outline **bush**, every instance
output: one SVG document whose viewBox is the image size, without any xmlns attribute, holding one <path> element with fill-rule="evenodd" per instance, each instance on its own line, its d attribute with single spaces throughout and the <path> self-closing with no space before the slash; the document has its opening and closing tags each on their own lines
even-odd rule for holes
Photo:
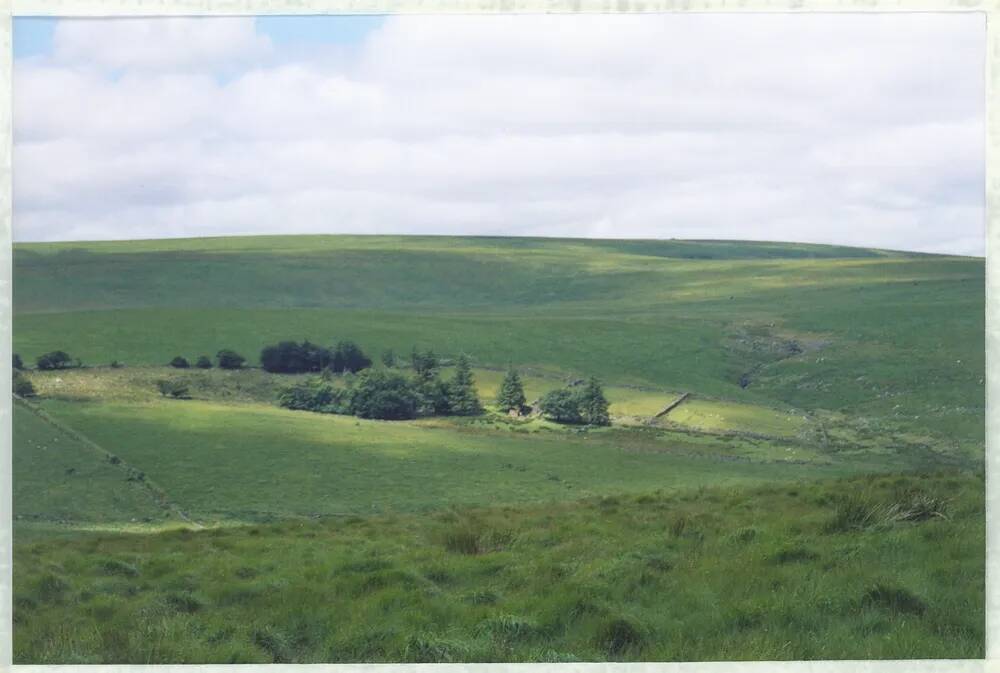
<svg viewBox="0 0 1000 673">
<path fill-rule="evenodd" d="M 278 393 L 278 404 L 286 409 L 303 410 L 325 413 L 348 413 L 349 409 L 344 391 L 338 390 L 321 379 L 314 379 L 289 386 Z"/>
<path fill-rule="evenodd" d="M 121 362 L 117 360 L 112 360 L 110 364 L 111 369 L 116 369 L 123 368 L 125 367 L 124 363 Z"/>
<path fill-rule="evenodd" d="M 218 361 L 218 366 L 223 369 L 235 370 L 241 368 L 246 360 L 244 357 L 233 351 L 228 349 L 223 349 L 218 352 L 216 356 Z"/>
<path fill-rule="evenodd" d="M 23 367 L 23 362 L 19 354 L 14 353 L 12 359 L 12 368 L 15 370 L 23 370 L 24 366 Z"/>
<path fill-rule="evenodd" d="M 448 385 L 435 374 L 429 379 L 414 378 L 413 386 L 418 400 L 417 413 L 420 416 L 447 415 L 451 412 L 449 389 Z"/>
<path fill-rule="evenodd" d="M 158 380 L 156 383 L 158 390 L 162 396 L 178 399 L 188 398 L 188 385 L 182 381 L 174 380 Z"/>
<path fill-rule="evenodd" d="M 189 362 L 185 358 L 180 356 L 176 356 L 170 361 L 169 366 L 174 368 L 178 368 L 185 369 L 190 367 Z"/>
<path fill-rule="evenodd" d="M 40 356 L 36 360 L 37 368 L 41 370 L 56 370 L 70 368 L 74 366 L 80 366 L 79 360 L 74 364 L 72 359 L 65 351 L 53 351 Z"/>
<path fill-rule="evenodd" d="M 201 369 L 209 369 L 213 367 L 212 362 L 210 358 L 205 355 L 201 355 L 197 360 L 195 366 Z"/>
<path fill-rule="evenodd" d="M 369 370 L 362 374 L 351 391 L 350 404 L 351 413 L 362 418 L 393 420 L 411 419 L 417 416 L 418 398 L 413 386 L 406 378 L 399 374 L 380 370 Z"/>
<path fill-rule="evenodd" d="M 13 394 L 22 397 L 32 397 L 36 395 L 35 389 L 32 383 L 29 379 L 18 372 L 15 372 L 12 386 Z"/>
<path fill-rule="evenodd" d="M 539 406 L 542 413 L 551 420 L 561 423 L 576 424 L 584 422 L 580 412 L 578 395 L 569 389 L 564 388 L 551 391 L 543 396 L 539 402 Z"/>
</svg>

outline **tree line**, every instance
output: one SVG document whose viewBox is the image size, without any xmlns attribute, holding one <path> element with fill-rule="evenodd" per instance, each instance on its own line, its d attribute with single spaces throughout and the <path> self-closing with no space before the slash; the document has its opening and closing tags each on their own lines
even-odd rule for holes
<svg viewBox="0 0 1000 673">
<path fill-rule="evenodd" d="M 285 341 L 263 347 L 260 356 L 261 368 L 272 373 L 321 373 L 320 377 L 295 383 L 279 392 L 278 405 L 291 409 L 354 415 L 362 418 L 397 420 L 440 415 L 477 416 L 485 412 L 478 395 L 469 361 L 464 354 L 457 359 L 453 376 L 447 381 L 441 377 L 441 361 L 433 351 L 413 348 L 410 355 L 411 376 L 393 370 L 399 362 L 392 351 L 385 351 L 380 358 L 387 369 L 371 369 L 372 361 L 356 343 L 344 340 L 327 349 L 307 341 Z M 550 391 L 538 401 L 537 410 L 548 419 L 566 424 L 609 425 L 609 405 L 599 381 L 592 377 L 581 385 L 572 385 Z M 496 395 L 496 406 L 501 412 L 522 415 L 530 411 L 521 378 L 515 369 L 509 368 Z M 39 370 L 55 370 L 81 367 L 82 363 L 63 351 L 53 351 L 35 358 Z M 14 393 L 29 397 L 35 393 L 31 382 L 19 374 L 24 368 L 21 356 L 13 354 Z M 218 368 L 232 370 L 242 368 L 247 359 L 231 349 L 221 349 L 215 357 Z M 188 387 L 183 381 L 156 381 L 161 395 L 177 398 L 187 397 Z M 206 354 L 196 358 L 194 368 L 211 369 L 214 363 Z M 177 355 L 168 364 L 181 370 L 191 368 L 190 361 Z M 332 385 L 332 375 L 343 375 L 344 385 L 339 387 Z M 121 366 L 116 360 L 111 367 Z"/>
</svg>

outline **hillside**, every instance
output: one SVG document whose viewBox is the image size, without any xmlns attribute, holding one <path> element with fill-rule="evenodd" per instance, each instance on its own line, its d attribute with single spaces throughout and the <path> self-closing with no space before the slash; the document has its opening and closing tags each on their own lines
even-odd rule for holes
<svg viewBox="0 0 1000 673">
<path fill-rule="evenodd" d="M 501 367 L 510 363 L 559 375 L 595 374 L 612 383 L 864 417 L 869 432 L 903 432 L 941 442 L 968 456 L 982 450 L 984 409 L 984 261 L 977 259 L 811 245 L 720 241 L 616 241 L 429 237 L 293 236 L 16 245 L 14 254 L 15 350 L 28 360 L 47 350 L 64 349 L 93 366 L 119 360 L 131 365 L 161 365 L 180 352 L 192 356 L 231 347 L 254 359 L 264 344 L 286 338 L 307 338 L 322 343 L 351 338 L 375 354 L 388 347 L 404 354 L 415 344 L 449 355 L 467 352 L 479 365 Z"/>
</svg>

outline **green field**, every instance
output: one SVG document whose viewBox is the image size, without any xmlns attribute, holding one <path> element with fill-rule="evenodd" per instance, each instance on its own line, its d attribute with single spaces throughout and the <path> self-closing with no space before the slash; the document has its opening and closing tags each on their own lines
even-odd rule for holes
<svg viewBox="0 0 1000 673">
<path fill-rule="evenodd" d="M 14 406 L 15 662 L 19 663 L 146 663 L 384 661 L 499 661 L 978 657 L 983 651 L 984 260 L 980 259 L 779 243 L 415 237 L 296 236 L 16 245 L 14 257 L 14 345 L 27 364 L 57 348 L 83 360 L 84 369 L 27 373 L 39 395 Z M 470 356 L 485 416 L 389 422 L 285 410 L 274 404 L 279 389 L 300 378 L 255 369 L 260 347 L 283 339 L 356 340 L 376 361 L 384 349 L 432 348 L 447 360 Z M 521 370 L 528 399 L 592 374 L 603 380 L 613 421 L 610 428 L 566 427 L 539 418 L 511 419 L 490 408 L 505 368 Z M 230 347 L 249 357 L 245 371 L 174 370 L 164 366 L 173 356 L 211 355 Z M 167 400 L 155 390 L 162 377 L 187 381 L 191 399 Z M 656 416 L 684 392 L 691 396 L 667 414 Z"/>
</svg>

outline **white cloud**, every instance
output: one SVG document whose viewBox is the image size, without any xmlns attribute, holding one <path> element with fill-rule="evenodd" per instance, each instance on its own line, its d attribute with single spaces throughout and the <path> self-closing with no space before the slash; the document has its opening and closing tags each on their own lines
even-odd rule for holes
<svg viewBox="0 0 1000 673">
<path fill-rule="evenodd" d="M 251 19 L 61 21 L 51 57 L 15 65 L 14 235 L 19 241 L 286 232 L 444 233 L 795 240 L 983 254 L 983 21 L 976 15 L 867 15 L 434 16 L 389 18 L 351 57 L 326 58 L 330 51 L 282 53 L 254 32 Z"/>
</svg>

